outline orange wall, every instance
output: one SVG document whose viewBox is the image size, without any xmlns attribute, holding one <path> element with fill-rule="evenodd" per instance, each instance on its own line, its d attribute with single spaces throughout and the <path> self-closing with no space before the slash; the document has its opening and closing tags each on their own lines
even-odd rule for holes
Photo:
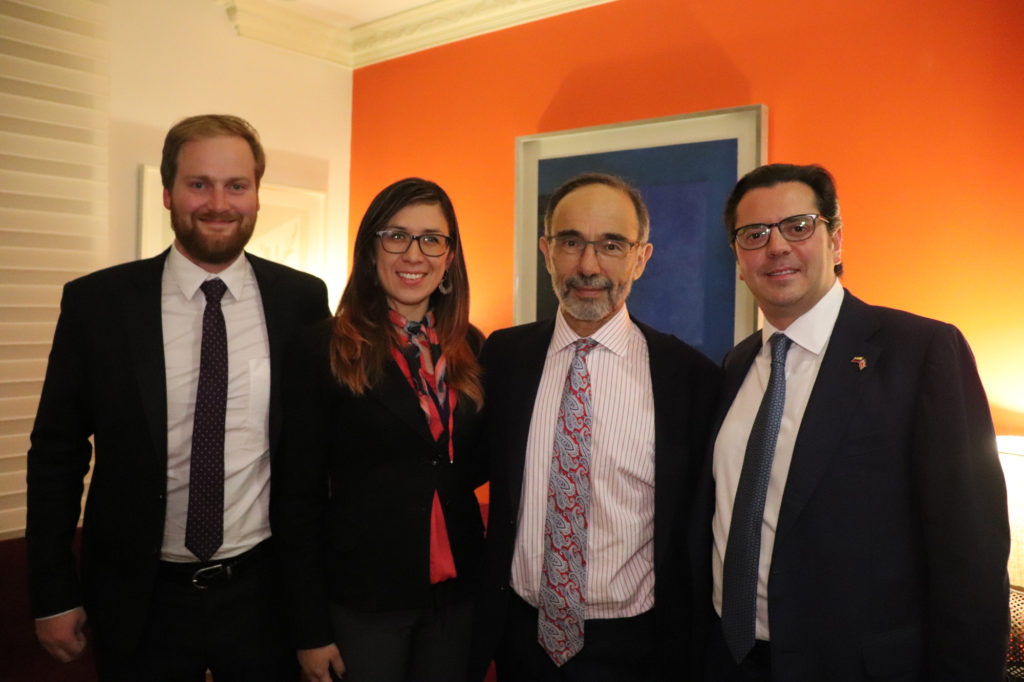
<svg viewBox="0 0 1024 682">
<path fill-rule="evenodd" d="M 845 285 L 866 300 L 950 321 L 962 329 L 975 351 L 1000 433 L 1024 433 L 1024 272 L 1015 235 L 1024 236 L 1024 224 L 1017 209 L 1024 162 L 1024 4 L 1017 0 L 955 1 L 885 0 L 780 0 L 755 4 L 742 0 L 621 0 L 467 40 L 357 70 L 354 74 L 350 235 L 375 192 L 407 174 L 437 180 L 453 197 L 463 231 L 473 294 L 472 319 L 486 332 L 512 323 L 515 136 L 757 103 L 769 107 L 769 161 L 823 164 L 836 174 L 844 216 Z"/>
</svg>

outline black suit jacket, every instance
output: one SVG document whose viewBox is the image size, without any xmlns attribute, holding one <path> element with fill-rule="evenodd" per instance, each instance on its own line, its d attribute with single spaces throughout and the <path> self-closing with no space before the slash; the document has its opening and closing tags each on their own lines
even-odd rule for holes
<svg viewBox="0 0 1024 682">
<path fill-rule="evenodd" d="M 687 522 L 684 512 L 690 502 L 707 444 L 711 415 L 719 392 L 720 370 L 706 357 L 673 336 L 664 334 L 634 320 L 645 336 L 648 345 L 655 413 L 655 505 L 654 528 L 655 612 L 658 625 L 660 651 L 674 666 L 682 663 L 680 640 L 684 624 L 691 621 L 687 588 L 690 578 L 684 557 Z M 555 322 L 551 319 L 495 332 L 488 338 L 481 355 L 487 395 L 482 443 L 489 463 L 490 499 L 483 602 L 474 669 L 479 670 L 493 655 L 502 632 L 509 593 L 510 573 L 516 535 L 527 441 L 536 396 Z"/>
<path fill-rule="evenodd" d="M 827 680 L 839 682 L 884 679 L 942 681 L 1001 680 L 1008 635 L 1008 593 L 1006 567 L 1009 540 L 1005 489 L 988 405 L 970 349 L 956 327 L 900 311 L 868 305 L 846 293 L 800 427 L 780 509 L 768 587 L 772 667 L 774 680 Z M 761 345 L 760 331 L 740 343 L 725 359 L 726 383 L 715 429 L 716 433 Z M 703 598 L 709 602 L 714 483 L 709 468 L 704 477 L 695 571 L 704 571 Z"/>
<path fill-rule="evenodd" d="M 458 400 L 454 417 L 454 457 L 450 460 L 447 439 L 434 440 L 416 394 L 395 362 L 389 359 L 378 382 L 359 397 L 333 378 L 328 351 L 335 320 L 329 319 L 304 332 L 289 355 L 285 383 L 286 413 L 285 456 L 272 472 L 271 523 L 283 574 L 291 629 L 295 648 L 314 648 L 334 642 L 329 612 L 331 601 L 359 611 L 382 611 L 421 608 L 432 604 L 429 567 L 431 510 L 435 489 L 442 508 L 460 587 L 468 592 L 477 579 L 483 548 L 483 524 L 475 491 L 473 448 L 478 419 L 475 407 L 468 399 Z"/>
<path fill-rule="evenodd" d="M 141 634 L 160 557 L 166 504 L 167 444 L 167 410 L 161 310 L 161 282 L 167 251 L 159 256 L 111 267 L 66 284 L 28 455 L 28 491 L 27 538 L 33 616 L 53 615 L 83 604 L 107 647 L 130 649 Z M 328 315 L 326 286 L 316 277 L 247 254 L 256 276 L 265 314 L 271 357 L 270 445 L 274 454 L 281 433 L 280 360 L 288 336 L 301 326 Z M 88 471 L 92 448 L 90 436 L 95 442 L 95 463 L 84 515 L 80 573 L 70 548 L 79 517 L 84 474 Z"/>
</svg>

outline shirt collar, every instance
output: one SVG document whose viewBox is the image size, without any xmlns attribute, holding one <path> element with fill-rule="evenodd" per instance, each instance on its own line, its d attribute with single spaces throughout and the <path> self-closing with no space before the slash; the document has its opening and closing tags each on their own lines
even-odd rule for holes
<svg viewBox="0 0 1024 682">
<path fill-rule="evenodd" d="M 625 355 L 633 326 L 625 303 L 610 319 L 595 332 L 587 337 L 595 341 L 601 346 L 620 356 Z M 581 338 L 569 325 L 565 318 L 564 312 L 560 306 L 556 314 L 555 327 L 548 353 L 550 355 L 558 352 L 573 344 L 577 340 Z"/>
<path fill-rule="evenodd" d="M 843 288 L 838 278 L 829 290 L 813 307 L 790 324 L 783 332 L 789 338 L 796 344 L 816 355 L 821 355 L 827 344 L 839 313 L 843 298 Z M 766 320 L 762 332 L 762 352 L 767 353 L 771 335 L 779 330 Z"/>
<path fill-rule="evenodd" d="M 218 273 L 211 273 L 203 269 L 191 261 L 178 251 L 177 247 L 172 244 L 165 267 L 172 279 L 186 298 L 192 300 L 202 283 L 209 279 L 219 278 L 225 283 L 228 293 L 236 300 L 241 298 L 243 288 L 249 278 L 250 272 L 247 259 L 241 254 L 224 270 Z"/>
</svg>

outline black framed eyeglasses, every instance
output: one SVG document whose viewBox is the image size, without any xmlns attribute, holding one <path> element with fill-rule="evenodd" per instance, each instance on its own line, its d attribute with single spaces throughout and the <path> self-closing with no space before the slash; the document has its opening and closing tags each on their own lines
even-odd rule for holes
<svg viewBox="0 0 1024 682">
<path fill-rule="evenodd" d="M 437 257 L 445 254 L 449 249 L 452 243 L 452 237 L 436 233 L 426 233 L 418 235 L 413 235 L 403 230 L 388 229 L 376 232 L 384 251 L 394 254 L 402 254 L 407 252 L 414 241 L 418 243 L 421 252 L 424 256 Z"/>
<path fill-rule="evenodd" d="M 767 245 L 770 239 L 771 230 L 777 228 L 785 240 L 789 242 L 799 242 L 809 239 L 814 233 L 817 221 L 820 220 L 828 224 L 828 220 L 817 214 L 801 214 L 788 217 L 779 222 L 770 224 L 758 223 L 746 225 L 735 229 L 732 233 L 732 241 L 743 250 L 757 250 Z"/>
<path fill-rule="evenodd" d="M 555 248 L 558 253 L 573 256 L 580 256 L 588 245 L 593 245 L 597 256 L 603 258 L 620 259 L 625 257 L 631 249 L 642 242 L 632 242 L 622 238 L 613 237 L 595 240 L 584 240 L 580 236 L 572 234 L 558 234 L 545 237 Z"/>
</svg>

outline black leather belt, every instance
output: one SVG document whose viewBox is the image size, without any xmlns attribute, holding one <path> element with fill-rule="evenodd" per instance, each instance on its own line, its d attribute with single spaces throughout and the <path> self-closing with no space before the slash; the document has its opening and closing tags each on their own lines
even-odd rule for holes
<svg viewBox="0 0 1024 682">
<path fill-rule="evenodd" d="M 231 582 L 252 569 L 259 559 L 268 552 L 268 543 L 264 541 L 246 552 L 226 559 L 203 562 L 195 562 L 185 563 L 161 561 L 158 572 L 158 577 L 165 581 L 188 585 L 200 590 Z"/>
</svg>

